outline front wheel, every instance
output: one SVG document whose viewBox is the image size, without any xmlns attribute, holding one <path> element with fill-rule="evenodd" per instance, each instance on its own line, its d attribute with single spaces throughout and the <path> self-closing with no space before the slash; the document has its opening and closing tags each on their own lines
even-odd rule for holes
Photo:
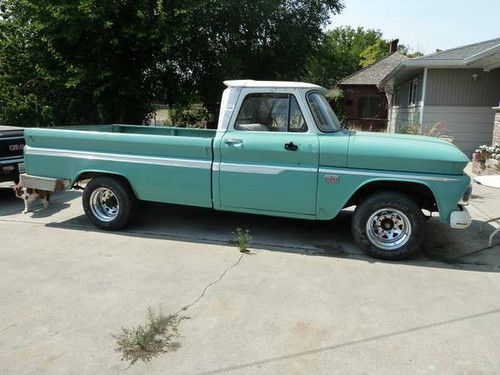
<svg viewBox="0 0 500 375">
<path fill-rule="evenodd" d="M 387 191 L 373 194 L 358 205 L 352 219 L 352 234 L 357 244 L 373 257 L 390 260 L 400 260 L 408 257 L 420 249 L 425 235 L 425 221 L 421 210 L 414 201 L 405 195 L 397 192 Z"/>
<path fill-rule="evenodd" d="M 116 178 L 103 176 L 91 180 L 87 185 L 83 193 L 83 204 L 86 215 L 93 224 L 100 229 L 109 230 L 118 230 L 128 225 L 135 215 L 136 211 L 137 203 L 135 196 L 127 184 Z"/>
</svg>

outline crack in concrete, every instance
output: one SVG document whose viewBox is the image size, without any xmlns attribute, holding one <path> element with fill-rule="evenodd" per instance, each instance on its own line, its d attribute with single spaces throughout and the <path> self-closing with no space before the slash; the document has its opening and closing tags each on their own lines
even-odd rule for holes
<svg viewBox="0 0 500 375">
<path fill-rule="evenodd" d="M 209 289 L 223 280 L 223 279 L 229 271 L 237 267 L 241 262 L 243 258 L 244 254 L 242 253 L 239 257 L 237 261 L 233 264 L 225 269 L 219 276 L 216 280 L 211 282 L 207 285 L 205 287 L 200 295 L 194 300 L 180 309 L 179 311 L 174 314 L 177 315 L 187 310 L 192 307 L 205 297 L 206 294 Z"/>
</svg>

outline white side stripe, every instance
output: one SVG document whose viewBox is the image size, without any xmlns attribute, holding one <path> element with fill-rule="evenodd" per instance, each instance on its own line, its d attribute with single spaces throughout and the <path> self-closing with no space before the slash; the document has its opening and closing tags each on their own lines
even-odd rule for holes
<svg viewBox="0 0 500 375">
<path fill-rule="evenodd" d="M 431 176 L 417 175 L 402 173 L 380 172 L 375 171 L 357 170 L 354 169 L 350 170 L 347 169 L 321 168 L 320 173 L 336 174 L 341 175 L 351 175 L 362 176 L 375 177 L 394 178 L 409 179 L 430 181 L 441 182 L 455 182 L 460 180 L 457 178 L 437 177 Z"/>
<path fill-rule="evenodd" d="M 309 172 L 317 172 L 317 168 L 304 167 L 282 166 L 284 167 L 261 165 L 244 164 L 234 163 L 220 163 L 220 171 L 225 172 L 246 173 L 253 174 L 276 175 L 280 174 L 286 171 Z"/>
<path fill-rule="evenodd" d="M 74 158 L 90 160 L 98 160 L 118 162 L 124 162 L 140 164 L 148 164 L 165 166 L 210 169 L 212 164 L 211 160 L 182 159 L 176 158 L 155 157 L 130 155 L 82 151 L 68 150 L 48 149 L 42 148 L 26 147 L 25 151 L 27 155 L 34 155 L 58 157 Z"/>
</svg>

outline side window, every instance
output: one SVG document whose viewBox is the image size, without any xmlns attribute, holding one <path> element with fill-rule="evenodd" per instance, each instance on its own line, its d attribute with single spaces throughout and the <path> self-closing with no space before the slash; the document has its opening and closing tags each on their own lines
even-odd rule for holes
<svg viewBox="0 0 500 375">
<path fill-rule="evenodd" d="M 290 113 L 289 132 L 307 132 L 308 128 L 295 96 L 291 95 L 290 98 Z"/>
<path fill-rule="evenodd" d="M 296 99 L 293 95 L 283 94 L 265 94 L 250 94 L 244 100 L 234 126 L 235 130 L 244 131 L 261 131 L 284 132 L 288 131 L 299 132 L 304 132 L 308 130 Z"/>
<path fill-rule="evenodd" d="M 358 117 L 361 119 L 370 119 L 378 117 L 380 111 L 381 101 L 380 97 L 372 96 L 368 96 L 366 97 L 359 97 L 358 102 Z"/>
<path fill-rule="evenodd" d="M 411 106 L 415 106 L 416 104 L 416 100 L 418 84 L 418 80 L 414 80 L 410 82 L 408 100 L 408 105 Z"/>
</svg>

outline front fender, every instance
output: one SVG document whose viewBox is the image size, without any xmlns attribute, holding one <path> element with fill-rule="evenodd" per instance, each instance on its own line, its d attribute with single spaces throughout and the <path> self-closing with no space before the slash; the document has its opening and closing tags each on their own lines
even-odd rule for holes
<svg viewBox="0 0 500 375">
<path fill-rule="evenodd" d="M 395 182 L 403 182 L 422 185 L 429 189 L 433 194 L 437 204 L 439 212 L 440 220 L 445 223 L 449 223 L 451 212 L 457 209 L 457 205 L 470 184 L 470 177 L 466 175 L 457 176 L 428 174 L 428 175 L 399 172 L 385 172 L 381 171 L 339 168 L 334 168 L 322 167 L 319 172 L 318 181 L 317 219 L 322 220 L 329 220 L 335 217 L 358 191 L 368 184 L 382 182 L 388 183 Z"/>
</svg>

